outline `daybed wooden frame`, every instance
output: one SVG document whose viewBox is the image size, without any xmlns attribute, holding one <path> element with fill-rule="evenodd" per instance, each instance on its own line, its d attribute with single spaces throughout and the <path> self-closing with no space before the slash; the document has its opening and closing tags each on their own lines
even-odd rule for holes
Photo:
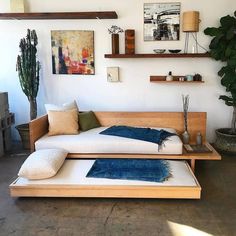
<svg viewBox="0 0 236 236">
<path fill-rule="evenodd" d="M 161 159 L 184 159 L 190 161 L 190 165 L 194 173 L 195 167 L 195 160 L 220 160 L 221 158 L 214 148 L 206 141 L 206 112 L 188 112 L 188 125 L 189 133 L 191 134 L 190 138 L 190 142 L 194 143 L 198 132 L 202 133 L 203 142 L 214 152 L 210 153 L 202 153 L 198 154 L 192 153 L 187 153 L 184 149 L 182 155 L 175 155 L 143 154 L 130 154 L 116 153 L 118 154 L 99 153 L 93 154 L 95 153 L 69 153 L 68 158 L 103 158 L 107 157 L 118 158 L 124 158 L 124 156 L 131 158 L 138 158 Z M 158 127 L 173 128 L 180 134 L 184 132 L 184 121 L 182 112 L 95 112 L 96 116 L 101 124 L 102 126 L 121 125 L 139 126 L 150 127 Z M 48 119 L 47 115 L 41 117 L 30 122 L 30 144 L 32 153 L 35 149 L 35 143 L 37 140 L 48 132 Z"/>
<path fill-rule="evenodd" d="M 11 195 L 14 196 L 40 196 L 63 197 L 128 197 L 137 198 L 141 197 L 148 198 L 193 198 L 198 199 L 200 198 L 201 188 L 193 173 L 195 169 L 195 160 L 220 160 L 221 157 L 210 144 L 206 142 L 206 112 L 188 112 L 188 128 L 191 135 L 190 142 L 194 142 L 196 138 L 197 132 L 201 132 L 203 138 L 203 142 L 212 150 L 212 153 L 190 154 L 183 151 L 183 155 L 169 155 L 147 154 L 127 154 L 119 153 L 115 154 L 101 153 L 69 153 L 67 158 L 107 158 L 134 158 L 163 159 L 186 160 L 190 161 L 191 170 L 190 170 L 196 182 L 196 187 L 164 187 L 142 186 L 68 186 L 64 187 L 60 186 L 39 186 L 35 187 L 19 186 L 14 186 L 17 180 L 10 185 Z M 157 127 L 174 128 L 179 134 L 183 133 L 184 121 L 182 112 L 95 112 L 95 114 L 102 126 L 121 125 L 152 127 Z M 31 151 L 35 151 L 35 143 L 37 140 L 48 132 L 48 117 L 45 115 L 30 122 L 30 133 Z"/>
</svg>

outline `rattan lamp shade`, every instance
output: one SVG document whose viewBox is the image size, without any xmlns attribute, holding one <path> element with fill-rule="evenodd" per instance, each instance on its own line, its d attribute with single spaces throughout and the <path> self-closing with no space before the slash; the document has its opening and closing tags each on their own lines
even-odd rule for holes
<svg viewBox="0 0 236 236">
<path fill-rule="evenodd" d="M 187 11 L 189 12 L 184 12 L 183 14 L 183 18 L 182 23 L 183 21 L 182 27 L 182 31 L 185 32 L 198 32 L 199 30 L 199 21 L 200 23 L 199 16 L 199 12 L 197 11 Z"/>
</svg>

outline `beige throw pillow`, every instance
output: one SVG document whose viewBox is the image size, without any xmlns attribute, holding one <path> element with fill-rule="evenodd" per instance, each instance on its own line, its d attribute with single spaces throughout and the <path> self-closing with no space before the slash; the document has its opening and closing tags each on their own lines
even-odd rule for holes
<svg viewBox="0 0 236 236">
<path fill-rule="evenodd" d="M 49 131 L 48 135 L 50 136 L 53 135 L 71 135 L 78 134 L 79 127 L 78 122 L 78 113 L 76 109 L 72 109 L 74 110 L 62 111 L 48 111 Z"/>
<path fill-rule="evenodd" d="M 38 179 L 42 179 L 49 178 L 55 175 L 61 167 L 64 162 L 68 152 L 62 149 L 42 149 L 44 150 L 39 150 L 32 153 L 25 161 L 21 167 L 19 171 L 18 176 L 33 180 Z"/>
</svg>

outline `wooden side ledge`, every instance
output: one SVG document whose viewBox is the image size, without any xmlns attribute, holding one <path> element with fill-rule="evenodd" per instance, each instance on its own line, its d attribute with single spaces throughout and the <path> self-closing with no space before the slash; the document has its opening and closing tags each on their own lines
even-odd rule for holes
<svg viewBox="0 0 236 236">
<path fill-rule="evenodd" d="M 30 147 L 32 153 L 35 149 L 35 143 L 37 140 L 48 132 L 48 116 L 46 115 L 43 116 L 33 120 L 29 123 L 30 135 Z"/>
</svg>

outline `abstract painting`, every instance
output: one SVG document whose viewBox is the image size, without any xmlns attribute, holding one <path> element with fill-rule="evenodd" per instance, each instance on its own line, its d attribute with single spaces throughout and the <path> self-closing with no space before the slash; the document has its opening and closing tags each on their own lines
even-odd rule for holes
<svg viewBox="0 0 236 236">
<path fill-rule="evenodd" d="M 150 41 L 179 40 L 180 18 L 180 4 L 179 2 L 176 2 L 172 3 L 144 3 L 144 41 Z"/>
<path fill-rule="evenodd" d="M 53 74 L 72 74 L 91 75 L 95 75 L 94 58 L 94 31 L 66 30 L 58 30 L 56 31 L 51 31 L 51 36 L 52 58 L 52 70 Z"/>
</svg>

